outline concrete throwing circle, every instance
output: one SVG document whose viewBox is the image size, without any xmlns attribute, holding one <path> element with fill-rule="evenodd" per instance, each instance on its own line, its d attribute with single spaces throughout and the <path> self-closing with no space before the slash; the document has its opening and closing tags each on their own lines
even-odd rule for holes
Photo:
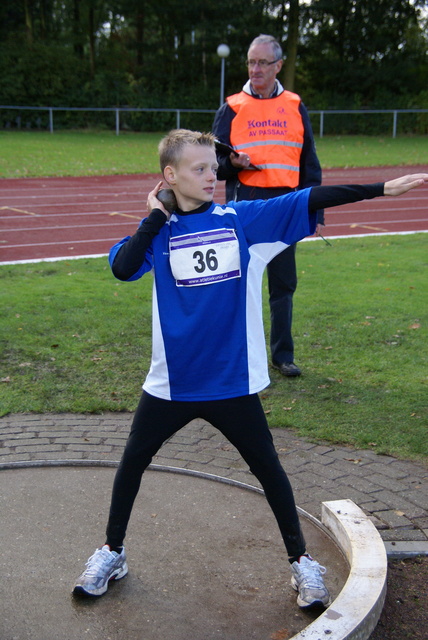
<svg viewBox="0 0 428 640">
<path fill-rule="evenodd" d="M 75 640 L 85 638 L 93 640 L 244 640 L 287 640 L 316 619 L 319 612 L 303 612 L 297 606 L 295 593 L 291 587 L 287 556 L 275 520 L 263 495 L 238 486 L 210 481 L 205 477 L 147 470 L 130 521 L 126 543 L 130 575 L 111 585 L 106 595 L 98 599 L 84 599 L 71 596 L 73 584 L 96 547 L 102 545 L 114 473 L 114 468 L 65 466 L 10 469 L 1 471 L 3 489 L 0 501 L 2 520 L 2 544 L 0 598 L 2 605 L 0 636 L 3 640 Z M 310 553 L 329 569 L 325 577 L 333 598 L 339 594 L 350 572 L 347 562 L 331 537 L 306 517 L 301 518 Z"/>
</svg>

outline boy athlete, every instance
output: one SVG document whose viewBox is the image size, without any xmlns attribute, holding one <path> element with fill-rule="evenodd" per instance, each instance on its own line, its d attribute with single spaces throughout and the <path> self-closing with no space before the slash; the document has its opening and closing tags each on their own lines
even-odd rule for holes
<svg viewBox="0 0 428 640">
<path fill-rule="evenodd" d="M 298 592 L 297 604 L 303 608 L 329 605 L 330 597 L 322 577 L 326 570 L 307 553 L 290 482 L 279 461 L 263 409 L 257 394 L 269 384 L 268 369 L 262 318 L 261 281 L 266 264 L 279 252 L 314 232 L 317 209 L 384 195 L 398 195 L 428 181 L 428 174 L 417 174 L 378 184 L 331 187 L 314 187 L 267 200 L 231 202 L 223 206 L 213 202 L 218 167 L 213 135 L 175 129 L 162 140 L 159 147 L 161 169 L 165 180 L 175 193 L 177 209 L 171 215 L 157 197 L 162 181 L 149 194 L 147 204 L 150 213 L 132 237 L 127 237 L 112 248 L 109 259 L 113 273 L 119 280 L 132 281 L 153 270 L 153 340 L 151 365 L 123 455 L 114 482 L 105 542 L 89 559 L 74 588 L 76 594 L 99 596 L 106 592 L 110 580 L 123 578 L 129 572 L 123 543 L 129 519 L 143 473 L 164 442 L 194 418 L 203 418 L 220 430 L 238 450 L 260 482 L 277 521 L 289 557 L 292 585 Z"/>
</svg>

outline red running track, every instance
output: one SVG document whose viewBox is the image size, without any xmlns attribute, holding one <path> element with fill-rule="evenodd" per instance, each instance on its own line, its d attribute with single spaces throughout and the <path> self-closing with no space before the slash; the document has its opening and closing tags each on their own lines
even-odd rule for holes
<svg viewBox="0 0 428 640">
<path fill-rule="evenodd" d="M 158 174 L 145 175 L 25 179 L 0 179 L 0 264 L 28 261 L 101 255 L 107 254 L 112 245 L 125 236 L 134 233 L 142 217 L 146 215 L 145 207 L 148 193 L 161 178 Z M 374 235 L 424 232 L 428 231 L 428 184 L 397 198 L 381 198 L 329 209 L 326 213 L 326 225 L 323 235 L 329 239 L 342 236 Z M 367 183 L 387 180 L 408 173 L 428 172 L 428 166 L 417 167 L 357 168 L 323 170 L 323 184 Z M 217 185 L 216 201 L 224 203 L 224 182 Z"/>
</svg>

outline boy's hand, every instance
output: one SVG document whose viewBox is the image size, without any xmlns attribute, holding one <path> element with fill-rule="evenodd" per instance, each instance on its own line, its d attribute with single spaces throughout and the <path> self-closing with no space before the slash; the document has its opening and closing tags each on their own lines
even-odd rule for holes
<svg viewBox="0 0 428 640">
<path fill-rule="evenodd" d="M 408 191 L 425 183 L 428 183 L 428 174 L 411 174 L 392 180 L 385 182 L 384 187 L 384 196 L 397 196 L 407 192 Z"/>
<path fill-rule="evenodd" d="M 170 218 L 170 214 L 162 203 L 157 197 L 157 195 L 161 188 L 163 183 L 161 180 L 152 191 L 148 194 L 147 203 L 147 209 L 150 214 L 153 209 L 157 208 L 164 212 L 168 221 Z"/>
</svg>

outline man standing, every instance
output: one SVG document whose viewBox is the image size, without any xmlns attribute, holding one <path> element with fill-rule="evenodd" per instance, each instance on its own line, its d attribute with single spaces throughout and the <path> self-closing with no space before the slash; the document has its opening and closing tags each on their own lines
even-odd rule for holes
<svg viewBox="0 0 428 640">
<path fill-rule="evenodd" d="M 267 199 L 293 191 L 321 184 L 321 167 L 316 154 L 312 129 L 307 111 L 299 96 L 284 89 L 276 77 L 281 70 L 283 53 L 280 45 L 271 35 L 261 35 L 254 39 L 249 48 L 247 62 L 249 79 L 240 93 L 228 97 L 215 116 L 213 131 L 219 141 L 233 147 L 237 152 L 224 155 L 218 154 L 219 167 L 218 178 L 226 181 L 226 196 L 228 201 Z M 292 245 L 277 256 L 268 265 L 269 298 L 271 314 L 271 334 L 270 341 L 272 364 L 285 376 L 298 376 L 302 373 L 294 361 L 294 345 L 291 331 L 293 295 L 297 285 L 297 278 L 295 257 L 296 245 Z M 317 232 L 324 221 L 324 211 L 317 211 Z"/>
</svg>

